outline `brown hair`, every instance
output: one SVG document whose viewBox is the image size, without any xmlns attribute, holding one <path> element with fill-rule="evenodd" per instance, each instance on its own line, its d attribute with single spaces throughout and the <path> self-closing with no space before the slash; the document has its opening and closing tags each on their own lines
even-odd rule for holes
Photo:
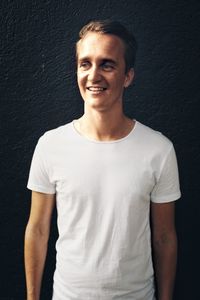
<svg viewBox="0 0 200 300">
<path fill-rule="evenodd" d="M 115 35 L 120 38 L 123 42 L 125 47 L 125 52 L 124 56 L 126 68 L 126 73 L 132 68 L 134 67 L 135 60 L 137 48 L 137 44 L 134 35 L 127 30 L 121 23 L 117 21 L 107 20 L 94 20 L 92 21 L 91 21 L 83 27 L 82 28 L 79 33 L 79 39 L 76 44 L 76 55 L 77 53 L 77 46 L 80 41 L 81 40 L 85 37 L 88 32 L 94 32 L 104 34 L 110 34 Z"/>
</svg>

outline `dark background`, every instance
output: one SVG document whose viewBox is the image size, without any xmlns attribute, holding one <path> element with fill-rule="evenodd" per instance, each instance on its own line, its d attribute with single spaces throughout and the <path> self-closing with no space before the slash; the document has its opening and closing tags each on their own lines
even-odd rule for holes
<svg viewBox="0 0 200 300">
<path fill-rule="evenodd" d="M 199 126 L 198 122 L 200 90 L 199 85 L 200 39 L 199 35 L 200 13 L 198 1 L 119 1 L 102 0 L 98 1 L 47 0 L 42 1 L 14 0 L 1 1 L 0 18 L 1 22 L 0 53 L 1 74 L 0 87 L 0 125 L 1 129 L 0 142 L 0 187 L 1 191 L 0 210 L 0 300 L 25 299 L 25 286 L 23 256 L 23 245 L 24 233 L 29 214 L 31 193 L 26 187 L 30 164 L 34 148 L 39 137 L 46 131 L 69 122 L 83 113 L 83 102 L 77 89 L 74 56 L 74 44 L 77 38 L 79 29 L 92 18 L 110 18 L 120 21 L 135 33 L 139 46 L 135 70 L 136 78 L 132 87 L 125 93 L 124 108 L 127 115 L 162 132 L 174 142 L 179 166 L 182 197 L 176 204 L 176 219 L 179 243 L 179 257 L 174 300 L 199 300 L 199 248 L 198 244 L 200 223 L 199 205 Z M 56 221 L 56 213 L 54 213 L 47 264 L 44 276 L 41 300 L 50 299 L 55 257 L 54 244 L 57 236 Z"/>
</svg>

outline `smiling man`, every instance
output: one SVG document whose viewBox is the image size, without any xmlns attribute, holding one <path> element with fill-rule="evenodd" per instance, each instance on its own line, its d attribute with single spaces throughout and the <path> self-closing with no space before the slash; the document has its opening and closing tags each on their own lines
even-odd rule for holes
<svg viewBox="0 0 200 300">
<path fill-rule="evenodd" d="M 85 103 L 85 115 L 77 121 L 77 129 L 82 132 L 84 131 L 86 135 L 88 134 L 97 139 L 110 140 L 122 137 L 128 133 L 134 127 L 134 121 L 129 119 L 124 115 L 122 107 L 124 102 L 122 100 L 124 88 L 129 86 L 133 80 L 134 74 L 133 68 L 126 69 L 126 65 L 124 57 L 125 53 L 125 44 L 118 36 L 111 34 L 102 34 L 99 32 L 84 32 L 87 28 L 81 33 L 83 36 L 77 44 L 77 73 L 79 89 Z M 131 47 L 135 47 L 134 43 Z"/>
<path fill-rule="evenodd" d="M 25 262 L 28 300 L 39 300 L 42 277 L 45 262 L 52 210 L 56 204 L 58 215 L 58 227 L 59 235 L 56 245 L 57 255 L 52 300 L 123 300 L 151 300 L 155 299 L 162 300 L 172 300 L 176 263 L 177 241 L 174 220 L 174 203 L 180 196 L 177 162 L 173 144 L 165 136 L 133 119 L 128 118 L 123 111 L 123 91 L 133 82 L 136 45 L 134 37 L 120 22 L 107 21 L 92 21 L 81 29 L 76 47 L 77 65 L 77 77 L 79 89 L 84 102 L 84 114 L 78 119 L 56 129 L 46 132 L 39 140 L 34 153 L 27 187 L 32 190 L 32 202 L 30 215 L 25 234 Z"/>
</svg>

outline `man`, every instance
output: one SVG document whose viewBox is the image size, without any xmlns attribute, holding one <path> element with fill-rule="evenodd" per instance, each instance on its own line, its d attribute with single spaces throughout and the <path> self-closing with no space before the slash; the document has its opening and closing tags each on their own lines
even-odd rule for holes
<svg viewBox="0 0 200 300">
<path fill-rule="evenodd" d="M 28 188 L 32 190 L 32 200 L 31 211 L 25 235 L 25 259 L 28 300 L 38 300 L 45 261 L 51 216 L 55 203 L 57 208 L 59 237 L 56 244 L 57 256 L 56 269 L 54 275 L 53 300 L 109 300 L 113 299 L 142 300 L 155 300 L 154 276 L 156 280 L 157 300 L 172 300 L 176 263 L 177 242 L 174 221 L 174 201 L 180 197 L 176 157 L 172 143 L 164 136 L 135 120 L 130 119 L 123 113 L 123 92 L 131 83 L 134 77 L 134 64 L 136 48 L 135 38 L 120 23 L 106 20 L 90 22 L 80 32 L 80 38 L 77 44 L 77 76 L 79 89 L 84 102 L 84 114 L 78 119 L 56 129 L 47 132 L 40 138 L 34 153 L 29 177 Z M 152 248 L 153 248 L 154 267 L 152 263 Z"/>
</svg>

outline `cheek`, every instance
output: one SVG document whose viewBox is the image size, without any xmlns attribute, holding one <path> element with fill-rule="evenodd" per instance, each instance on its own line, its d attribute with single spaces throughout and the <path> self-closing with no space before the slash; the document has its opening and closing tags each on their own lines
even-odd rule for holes
<svg viewBox="0 0 200 300">
<path fill-rule="evenodd" d="M 117 88 L 115 89 L 122 89 L 120 88 L 124 87 L 125 83 L 125 77 L 119 76 L 120 77 L 114 79 L 116 80 L 113 81 L 113 85 Z"/>
<path fill-rule="evenodd" d="M 81 88 L 86 82 L 86 76 L 84 74 L 78 73 L 77 74 L 77 78 L 78 86 Z"/>
</svg>

